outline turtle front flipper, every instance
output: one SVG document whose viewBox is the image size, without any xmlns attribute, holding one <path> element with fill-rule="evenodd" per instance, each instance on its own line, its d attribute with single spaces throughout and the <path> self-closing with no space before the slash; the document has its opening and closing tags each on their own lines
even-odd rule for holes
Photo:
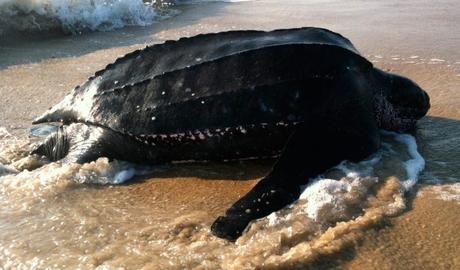
<svg viewBox="0 0 460 270">
<path fill-rule="evenodd" d="M 212 232 L 219 237 L 233 240 L 239 237 L 250 221 L 260 218 L 280 209 L 293 202 L 299 197 L 302 185 L 306 184 L 309 179 L 336 165 L 343 160 L 359 161 L 370 155 L 378 149 L 380 142 L 380 138 L 373 114 L 372 103 L 365 100 L 354 100 L 353 96 L 357 91 L 368 92 L 368 86 L 349 71 L 329 82 L 326 81 L 320 90 L 323 96 L 322 110 L 305 117 L 305 121 L 297 127 L 287 142 L 281 155 L 270 173 L 265 177 L 250 191 L 225 212 L 225 216 L 218 218 L 211 227 Z M 343 102 L 351 99 L 355 102 Z"/>
<path fill-rule="evenodd" d="M 276 179 L 269 175 L 259 181 L 255 187 L 226 211 L 225 216 L 221 216 L 216 219 L 211 228 L 211 230 L 216 236 L 230 240 L 235 240 L 240 236 L 251 221 L 266 216 L 275 211 L 279 210 L 289 204 L 297 200 L 300 194 L 300 185 L 285 185 L 276 182 L 281 179 Z"/>
<path fill-rule="evenodd" d="M 240 236 L 251 221 L 266 216 L 275 211 L 279 210 L 298 199 L 301 191 L 301 186 L 307 183 L 310 178 L 319 174 L 346 159 L 354 161 L 363 159 L 378 149 L 378 142 L 371 136 L 374 132 L 350 134 L 342 134 L 322 129 L 318 126 L 312 125 L 302 125 L 292 134 L 279 159 L 270 173 L 258 182 L 256 186 L 226 211 L 225 216 L 218 217 L 211 227 L 212 233 L 219 237 L 234 240 Z"/>
<path fill-rule="evenodd" d="M 280 157 L 270 173 L 258 182 L 252 190 L 251 190 L 226 211 L 225 216 L 218 217 L 211 227 L 211 231 L 218 237 L 234 240 L 240 236 L 251 221 L 268 215 L 273 212 L 279 210 L 289 204 L 297 200 L 300 194 L 300 185 L 309 179 L 302 177 L 302 173 L 307 166 L 304 156 L 309 152 L 308 148 L 317 145 L 307 140 L 310 132 L 302 125 L 292 134 Z M 327 167 L 331 162 L 323 165 Z M 315 166 L 310 167 L 315 169 Z"/>
</svg>

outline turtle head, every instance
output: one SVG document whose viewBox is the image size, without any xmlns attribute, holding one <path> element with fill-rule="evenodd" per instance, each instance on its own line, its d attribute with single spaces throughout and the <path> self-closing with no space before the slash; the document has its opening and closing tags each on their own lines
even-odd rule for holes
<svg viewBox="0 0 460 270">
<path fill-rule="evenodd" d="M 405 77 L 375 69 L 374 76 L 376 82 L 374 88 L 374 110 L 378 126 L 383 129 L 400 132 L 405 132 L 414 129 L 416 122 L 426 114 L 430 107 L 430 102 L 429 97 L 426 92 L 413 81 Z"/>
</svg>

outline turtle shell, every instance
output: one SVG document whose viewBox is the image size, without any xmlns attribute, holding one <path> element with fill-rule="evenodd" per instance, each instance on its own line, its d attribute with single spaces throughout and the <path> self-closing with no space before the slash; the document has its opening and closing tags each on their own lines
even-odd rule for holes
<svg viewBox="0 0 460 270">
<path fill-rule="evenodd" d="M 316 106 L 324 91 L 318 91 L 318 82 L 334 79 L 346 70 L 353 70 L 357 72 L 367 72 L 372 69 L 372 64 L 361 56 L 349 40 L 339 34 L 320 28 L 307 27 L 303 28 L 268 31 L 234 31 L 199 35 L 174 41 L 168 41 L 129 53 L 97 72 L 82 85 L 78 86 L 61 101 L 42 116 L 36 119 L 34 123 L 62 121 L 66 123 L 79 122 L 92 123 L 118 132 L 137 135 L 185 132 L 192 130 L 250 126 L 260 124 L 295 123 L 303 121 L 311 107 Z"/>
</svg>

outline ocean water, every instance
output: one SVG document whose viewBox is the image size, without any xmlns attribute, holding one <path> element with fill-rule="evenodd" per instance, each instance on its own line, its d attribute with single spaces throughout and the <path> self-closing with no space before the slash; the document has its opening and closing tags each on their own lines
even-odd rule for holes
<svg viewBox="0 0 460 270">
<path fill-rule="evenodd" d="M 219 0 L 116 0 L 0 0 L 0 34 L 15 31 L 29 32 L 60 31 L 67 33 L 77 34 L 86 31 L 108 31 L 127 26 L 146 26 L 176 14 L 180 12 L 174 7 L 182 4 L 194 4 L 210 2 L 219 2 Z M 243 2 L 248 0 L 220 0 L 220 2 Z"/>
<path fill-rule="evenodd" d="M 63 0 L 26 0 L 22 1 L 14 0 L 2 0 L 0 3 L 0 15 L 2 18 L 0 22 L 4 29 L 11 29 L 26 31 L 41 31 L 61 29 L 66 32 L 77 33 L 84 30 L 100 30 L 104 31 L 119 28 L 128 25 L 141 25 L 143 26 L 151 24 L 160 18 L 152 5 L 141 0 L 75 0 L 71 1 Z"/>
</svg>

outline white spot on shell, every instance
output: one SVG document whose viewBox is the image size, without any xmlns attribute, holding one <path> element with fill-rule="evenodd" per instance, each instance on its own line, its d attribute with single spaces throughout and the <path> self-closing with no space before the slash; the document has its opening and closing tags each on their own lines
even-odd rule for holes
<svg viewBox="0 0 460 270">
<path fill-rule="evenodd" d="M 205 101 L 203 100 L 202 99 L 201 104 L 205 104 Z"/>
<path fill-rule="evenodd" d="M 167 93 L 164 91 L 163 90 L 161 94 L 164 95 Z"/>
<path fill-rule="evenodd" d="M 213 135 L 209 129 L 206 129 L 204 132 L 207 136 L 212 137 Z"/>
<path fill-rule="evenodd" d="M 261 110 L 265 112 L 266 111 L 268 110 L 267 106 L 263 103 L 261 101 L 260 106 Z"/>
<path fill-rule="evenodd" d="M 156 120 L 156 117 L 154 116 L 150 118 L 152 119 L 150 120 Z"/>
</svg>

